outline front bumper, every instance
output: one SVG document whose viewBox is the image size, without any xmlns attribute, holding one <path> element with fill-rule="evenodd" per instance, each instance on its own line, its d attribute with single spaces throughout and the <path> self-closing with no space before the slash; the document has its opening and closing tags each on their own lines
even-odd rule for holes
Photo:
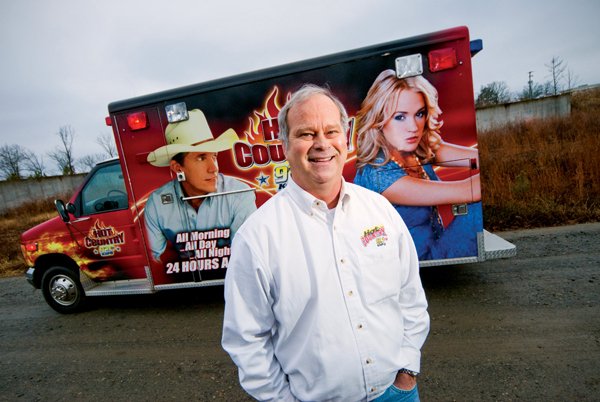
<svg viewBox="0 0 600 402">
<path fill-rule="evenodd" d="M 26 275 L 27 282 L 29 282 L 34 288 L 38 288 L 37 287 L 34 280 L 35 269 L 34 267 L 30 267 L 26 272 L 25 277 Z"/>
</svg>

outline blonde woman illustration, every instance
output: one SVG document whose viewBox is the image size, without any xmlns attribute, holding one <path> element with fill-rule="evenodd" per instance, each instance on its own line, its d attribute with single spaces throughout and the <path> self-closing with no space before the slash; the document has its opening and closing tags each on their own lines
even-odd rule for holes
<svg viewBox="0 0 600 402">
<path fill-rule="evenodd" d="M 453 258 L 477 255 L 477 244 L 475 232 L 482 231 L 480 180 L 479 174 L 458 181 L 440 181 L 432 165 L 442 163 L 446 166 L 469 166 L 472 159 L 478 160 L 477 149 L 457 145 L 443 141 L 440 131 L 443 123 L 440 118 L 437 90 L 422 76 L 398 79 L 393 70 L 384 70 L 374 81 L 357 114 L 358 150 L 357 174 L 353 182 L 384 195 L 394 206 L 409 228 L 421 260 Z M 455 217 L 451 223 L 444 227 L 437 206 L 444 204 L 467 204 L 468 214 Z"/>
</svg>

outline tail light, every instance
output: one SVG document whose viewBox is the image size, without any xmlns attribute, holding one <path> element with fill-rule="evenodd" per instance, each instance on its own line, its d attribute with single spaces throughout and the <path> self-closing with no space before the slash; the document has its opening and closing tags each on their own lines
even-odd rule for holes
<svg viewBox="0 0 600 402">
<path fill-rule="evenodd" d="M 458 62 L 455 48 L 444 48 L 442 49 L 434 50 L 429 52 L 428 56 L 429 64 L 429 68 L 431 72 L 435 72 L 450 69 L 456 67 L 458 64 Z"/>
<path fill-rule="evenodd" d="M 139 112 L 131 113 L 127 115 L 127 120 L 129 128 L 133 131 L 138 130 L 145 129 L 148 125 L 147 114 L 143 110 Z"/>
</svg>

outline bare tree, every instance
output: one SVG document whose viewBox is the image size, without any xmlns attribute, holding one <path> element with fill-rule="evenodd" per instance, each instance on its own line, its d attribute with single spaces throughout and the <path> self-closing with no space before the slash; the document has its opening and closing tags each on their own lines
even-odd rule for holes
<svg viewBox="0 0 600 402">
<path fill-rule="evenodd" d="M 111 158 L 116 157 L 117 153 L 114 141 L 114 137 L 108 133 L 103 133 L 97 137 L 96 141 L 103 149 L 106 154 Z"/>
<path fill-rule="evenodd" d="M 89 172 L 98 162 L 104 159 L 104 155 L 102 154 L 89 154 L 79 159 L 78 163 L 81 170 L 85 172 Z"/>
<path fill-rule="evenodd" d="M 22 178 L 21 171 L 22 173 L 22 165 L 27 151 L 19 145 L 13 144 L 11 145 L 3 145 L 0 149 L 0 173 L 8 180 L 18 180 Z"/>
<path fill-rule="evenodd" d="M 41 157 L 32 152 L 27 152 L 24 158 L 24 165 L 25 169 L 29 172 L 31 177 L 38 178 L 46 176 L 45 170 L 45 166 L 42 155 Z"/>
<path fill-rule="evenodd" d="M 553 91 L 553 95 L 557 95 L 561 89 L 561 82 L 563 79 L 565 71 L 567 68 L 567 66 L 563 59 L 559 57 L 553 56 L 549 64 L 545 64 L 545 65 L 550 73 L 550 80 L 552 84 Z"/>
<path fill-rule="evenodd" d="M 65 175 L 71 175 L 75 174 L 75 163 L 72 148 L 75 133 L 71 126 L 67 125 L 65 126 L 61 126 L 56 134 L 58 135 L 61 141 L 62 147 L 58 147 L 53 151 L 48 152 L 48 156 L 56 162 L 60 171 Z"/>
<path fill-rule="evenodd" d="M 579 85 L 579 76 L 576 74 L 570 69 L 568 69 L 566 73 L 567 89 L 568 90 L 570 90 L 574 88 Z"/>
<path fill-rule="evenodd" d="M 504 81 L 495 81 L 481 87 L 481 89 L 477 97 L 476 104 L 478 107 L 496 104 L 500 104 L 505 103 L 510 101 L 511 97 L 509 89 L 507 85 Z"/>
</svg>

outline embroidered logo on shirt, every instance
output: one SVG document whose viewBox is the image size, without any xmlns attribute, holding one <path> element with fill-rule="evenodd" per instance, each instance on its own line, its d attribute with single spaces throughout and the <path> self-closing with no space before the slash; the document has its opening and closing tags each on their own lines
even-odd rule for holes
<svg viewBox="0 0 600 402">
<path fill-rule="evenodd" d="M 386 234 L 384 226 L 375 226 L 375 227 L 368 229 L 364 231 L 361 237 L 361 241 L 364 247 L 367 247 L 370 242 L 374 239 L 377 247 L 386 245 L 388 238 L 387 234 Z"/>
</svg>

